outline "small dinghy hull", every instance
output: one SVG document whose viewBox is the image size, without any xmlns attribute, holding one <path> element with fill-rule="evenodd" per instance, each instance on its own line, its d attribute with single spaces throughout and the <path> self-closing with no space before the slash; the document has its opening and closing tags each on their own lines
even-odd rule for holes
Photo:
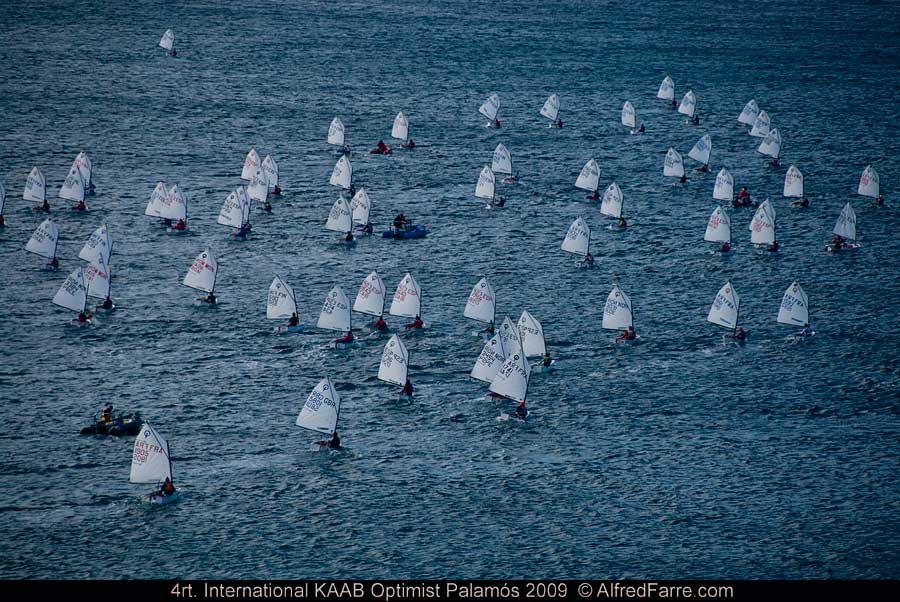
<svg viewBox="0 0 900 602">
<path fill-rule="evenodd" d="M 146 503 L 154 505 L 169 505 L 175 503 L 181 499 L 181 492 L 176 490 L 175 492 L 168 496 L 162 495 L 156 492 L 143 496 L 142 500 Z"/>
<path fill-rule="evenodd" d="M 555 370 L 555 366 L 556 360 L 551 360 L 550 365 L 544 365 L 543 363 L 539 362 L 531 366 L 531 371 L 534 373 L 540 373 Z"/>
<path fill-rule="evenodd" d="M 405 239 L 416 239 L 425 238 L 427 234 L 427 230 L 425 226 L 417 224 L 407 229 L 401 231 L 391 230 L 382 232 L 382 238 L 394 239 L 398 240 Z"/>
</svg>

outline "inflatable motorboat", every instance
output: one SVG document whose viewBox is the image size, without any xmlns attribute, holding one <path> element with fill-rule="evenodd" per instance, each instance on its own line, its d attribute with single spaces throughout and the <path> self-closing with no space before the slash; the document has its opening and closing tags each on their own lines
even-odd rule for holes
<svg viewBox="0 0 900 602">
<path fill-rule="evenodd" d="M 92 424 L 81 429 L 80 434 L 85 435 L 134 436 L 139 433 L 142 422 L 140 414 L 136 412 L 128 414 L 119 414 L 115 413 L 107 420 L 99 418 Z"/>
<path fill-rule="evenodd" d="M 417 224 L 415 225 L 409 226 L 401 230 L 393 229 L 383 232 L 383 238 L 398 239 L 417 239 L 426 237 L 427 231 L 425 226 Z"/>
</svg>

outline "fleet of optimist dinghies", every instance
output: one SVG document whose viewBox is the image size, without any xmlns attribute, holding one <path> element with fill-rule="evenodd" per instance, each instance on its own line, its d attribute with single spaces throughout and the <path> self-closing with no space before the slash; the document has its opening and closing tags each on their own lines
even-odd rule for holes
<svg viewBox="0 0 900 602">
<path fill-rule="evenodd" d="M 314 328 L 340 334 L 329 346 L 342 352 L 374 344 L 382 350 L 376 379 L 399 389 L 399 399 L 410 400 L 413 396 L 407 340 L 423 329 L 423 287 L 407 272 L 396 286 L 386 313 L 388 288 L 375 270 L 362 281 L 353 302 L 338 283 L 326 293 Z M 472 288 L 461 315 L 479 325 L 472 334 L 484 343 L 470 371 L 471 378 L 487 385 L 486 396 L 515 403 L 514 411 L 501 413 L 498 420 L 526 419 L 530 411 L 525 408 L 531 376 L 557 367 L 546 345 L 542 323 L 526 309 L 515 323 L 506 315 L 498 323 L 496 290 L 485 276 Z M 82 263 L 72 268 L 51 301 L 78 315 L 72 322 L 81 327 L 92 325 L 96 313 L 115 311 L 111 295 L 113 240 L 107 224 L 99 224 L 77 254 Z M 341 242 L 353 243 L 356 235 L 372 234 L 373 198 L 368 187 L 357 187 L 344 122 L 334 116 L 324 139 L 338 157 L 327 182 L 340 192 L 324 219 L 324 229 L 340 234 Z M 719 203 L 709 217 L 703 238 L 725 254 L 733 249 L 732 221 L 727 208 L 753 207 L 756 211 L 748 221 L 751 244 L 763 254 L 779 251 L 775 202 L 769 197 L 760 202 L 743 187 L 736 195 L 733 174 L 722 165 L 714 178 L 711 197 Z M 240 185 L 223 192 L 224 198 L 216 223 L 229 229 L 229 238 L 245 241 L 250 233 L 254 205 L 271 213 L 271 198 L 281 195 L 278 164 L 271 154 L 261 158 L 255 149 L 250 149 L 240 171 Z M 172 482 L 172 463 L 167 441 L 148 423 L 144 423 L 135 439 L 130 480 L 134 483 L 156 483 L 160 488 L 143 499 L 154 504 L 170 503 L 180 497 Z M 296 419 L 297 426 L 329 438 L 310 443 L 313 450 L 342 450 L 337 430 L 342 401 L 334 383 L 327 375 L 313 388 Z M 601 167 L 595 158 L 588 159 L 573 183 L 591 202 L 600 200 L 599 213 L 613 220 L 608 229 L 623 231 L 627 226 L 624 215 L 625 195 L 615 180 L 607 184 L 601 197 Z M 473 195 L 492 209 L 505 207 L 506 198 L 498 193 L 499 184 L 513 184 L 519 180 L 509 148 L 500 141 L 478 175 Z M 173 234 L 188 232 L 188 198 L 178 185 L 157 182 L 143 212 Z M 635 345 L 643 339 L 636 332 L 633 300 L 616 283 L 597 317 L 601 328 L 620 332 L 615 343 Z M 736 119 L 760 142 L 756 151 L 769 158 L 768 164 L 778 168 L 783 141 L 769 114 L 753 99 L 746 103 Z M 274 334 L 302 333 L 295 290 L 281 276 L 275 275 L 267 292 L 265 317 L 278 322 Z M 730 280 L 715 293 L 706 321 L 725 329 L 725 340 L 742 344 L 750 334 L 740 323 L 740 297 Z M 59 188 L 58 197 L 73 203 L 71 211 L 89 212 L 85 197 L 95 192 L 92 160 L 83 151 L 76 156 Z M 797 339 L 811 336 L 808 296 L 796 280 L 784 291 L 775 322 L 800 329 L 790 335 Z M 208 246 L 191 263 L 181 283 L 204 294 L 197 301 L 216 306 L 216 287 L 219 263 Z M 43 269 L 58 270 L 59 229 L 55 220 L 49 216 L 38 225 L 24 249 L 46 260 Z M 561 250 L 578 257 L 577 267 L 590 268 L 596 262 L 591 252 L 592 230 L 585 216 L 577 216 L 562 239 Z M 827 252 L 857 249 L 857 215 L 848 201 L 838 215 Z M 674 81 L 666 75 L 655 94 L 695 125 L 699 124 L 697 95 L 690 89 L 677 102 Z M 26 175 L 22 198 L 36 212 L 50 213 L 46 178 L 37 165 Z M 804 191 L 804 175 L 795 164 L 785 171 L 782 196 L 801 209 L 811 205 Z M 687 152 L 697 172 L 709 172 L 714 142 L 705 132 Z M 427 234 L 424 226 L 412 223 L 401 212 L 383 236 L 391 239 L 422 238 Z M 874 206 L 883 206 L 879 175 L 871 165 L 860 176 L 856 194 L 874 199 Z M 400 110 L 391 123 L 390 136 L 407 149 L 415 148 L 408 117 Z M 687 181 L 683 156 L 676 148 L 668 148 L 663 163 L 663 177 Z M 490 129 L 500 129 L 501 96 L 492 92 L 478 109 Z M 550 128 L 562 128 L 560 97 L 552 93 L 538 110 Z M 646 131 L 634 103 L 625 100 L 619 120 L 633 135 Z M 353 313 L 364 315 L 369 335 L 360 342 L 354 334 Z M 173 30 L 166 30 L 158 45 L 176 57 Z M 8 190 L 0 181 L 0 228 Z M 389 155 L 391 149 L 381 140 L 369 154 Z M 404 319 L 392 332 L 385 315 Z M 103 300 L 90 310 L 89 299 Z"/>
</svg>

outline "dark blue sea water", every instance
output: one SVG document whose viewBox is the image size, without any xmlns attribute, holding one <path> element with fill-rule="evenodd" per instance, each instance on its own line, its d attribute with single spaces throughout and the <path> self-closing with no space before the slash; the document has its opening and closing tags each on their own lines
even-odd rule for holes
<svg viewBox="0 0 900 602">
<path fill-rule="evenodd" d="M 900 48 L 900 14 L 892 2 L 684 2 L 251 2 L 123 3 L 7 3 L 0 24 L 0 176 L 9 192 L 0 246 L 1 361 L 0 369 L 0 577 L 397 577 L 877 577 L 900 577 L 900 406 L 898 228 L 900 221 Z M 328 348 L 331 332 L 275 337 L 265 315 L 266 289 L 276 272 L 295 287 L 303 322 L 314 325 L 325 293 L 338 283 L 351 295 L 374 268 L 392 288 L 410 270 L 424 289 L 426 332 L 408 341 L 417 396 L 407 403 L 375 378 L 384 338 L 363 338 L 361 348 L 344 354 Z M 528 424 L 498 423 L 500 409 L 468 375 L 480 347 L 462 314 L 469 288 L 487 274 L 497 291 L 501 316 L 528 310 L 542 321 L 559 370 L 531 377 Z M 395 243 L 372 237 L 346 249 L 323 226 L 337 191 L 326 183 L 335 159 L 324 137 L 333 116 L 344 119 L 357 181 L 368 188 L 379 228 L 399 209 L 431 229 L 427 240 Z M 128 484 L 132 441 L 78 436 L 78 429 L 106 402 L 143 412 L 170 442 L 181 503 L 152 509 L 138 501 L 148 487 Z M 105 221 L 115 241 L 112 290 L 120 310 L 86 331 L 70 327 L 71 314 L 49 303 L 89 234 Z M 749 244 L 750 209 L 731 211 L 736 251 L 724 257 L 702 242 L 716 170 L 724 166 L 757 197 L 773 197 L 782 252 L 762 257 Z M 278 159 L 284 192 L 272 215 L 256 214 L 252 239 L 239 244 L 214 222 L 251 146 Z M 308 452 L 313 435 L 293 425 L 308 391 L 328 373 L 344 398 L 340 428 L 347 451 L 336 456 Z M 43 169 L 60 232 L 61 271 L 47 274 L 23 246 L 40 220 L 20 197 L 31 166 Z M 615 179 L 624 191 L 630 228 L 618 234 L 573 185 L 580 168 L 592 156 L 601 164 L 601 187 Z M 506 144 L 524 181 L 500 188 L 510 202 L 504 211 L 485 211 L 472 195 L 479 172 L 498 142 Z M 152 225 L 142 211 L 157 180 L 178 184 L 188 197 L 191 236 L 173 237 Z M 735 284 L 751 339 L 744 347 L 723 346 L 720 329 L 704 321 L 711 301 L 727 278 Z M 631 296 L 644 345 L 624 349 L 599 327 L 603 303 L 615 281 Z M 751 97 L 769 112 L 784 138 L 783 168 L 769 168 L 736 116 Z M 712 171 L 676 188 L 662 178 L 663 154 L 672 145 L 684 153 L 707 131 L 713 137 Z M 793 345 L 775 319 L 783 290 L 796 278 L 808 292 L 816 338 Z M 71 215 L 55 195 L 78 151 L 91 154 L 97 193 L 86 216 Z M 200 308 L 180 279 L 205 244 L 219 256 L 218 309 Z M 597 269 L 579 272 L 558 245 L 578 214 L 593 226 Z M 363 151 L 389 132 L 396 111 L 404 110 L 420 149 L 376 158 Z M 847 200 L 857 209 L 860 252 L 825 254 L 833 222 Z M 692 127 L 654 96 L 664 74 L 674 77 L 677 96 L 693 88 L 703 123 Z M 803 169 L 811 208 L 798 212 L 780 194 L 784 171 L 791 162 Z M 869 162 L 879 170 L 889 209 L 876 210 L 855 193 L 860 172 Z M 486 130 L 476 108 L 494 90 L 501 95 L 503 129 Z M 554 91 L 561 97 L 564 130 L 548 130 L 537 110 Z M 618 123 L 622 102 L 630 99 L 649 132 L 631 137 Z M 156 42 L 167 27 L 175 29 L 178 58 L 167 58 Z"/>
</svg>

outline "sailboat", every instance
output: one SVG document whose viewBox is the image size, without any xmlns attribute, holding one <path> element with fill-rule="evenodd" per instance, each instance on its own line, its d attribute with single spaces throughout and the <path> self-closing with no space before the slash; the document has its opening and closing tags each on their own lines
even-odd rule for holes
<svg viewBox="0 0 900 602">
<path fill-rule="evenodd" d="M 242 168 L 241 177 L 242 180 L 248 181 L 252 180 L 257 171 L 261 166 L 261 161 L 259 155 L 255 149 L 251 149 L 248 153 Z"/>
<path fill-rule="evenodd" d="M 266 313 L 266 318 L 270 320 L 289 320 L 288 324 L 276 326 L 275 333 L 288 332 L 294 333 L 303 331 L 303 326 L 298 323 L 295 293 L 291 286 L 276 275 L 270 285 L 267 296 Z M 295 320 L 297 324 L 292 324 Z"/>
<path fill-rule="evenodd" d="M 329 126 L 327 137 L 328 144 L 339 148 L 335 149 L 335 153 L 338 154 L 346 155 L 350 153 L 350 147 L 345 144 L 345 129 L 343 123 L 338 117 L 334 117 Z"/>
<path fill-rule="evenodd" d="M 358 230 L 366 234 L 372 234 L 373 227 L 370 221 L 371 201 L 365 188 L 360 188 L 353 197 L 350 203 L 350 207 L 352 222 Z"/>
<path fill-rule="evenodd" d="M 111 286 L 110 288 L 111 277 L 106 258 L 102 255 L 97 255 L 84 270 L 84 275 L 87 297 L 105 300 L 103 304 L 95 306 L 94 312 L 99 312 L 109 313 L 117 309 L 111 300 Z M 109 299 L 108 303 L 105 301 Z"/>
<path fill-rule="evenodd" d="M 683 182 L 685 179 L 685 173 L 681 154 L 673 148 L 670 147 L 665 157 L 663 173 L 665 177 L 677 177 Z"/>
<path fill-rule="evenodd" d="M 167 29 L 162 36 L 158 45 L 162 48 L 166 50 L 169 56 L 177 56 L 177 52 L 174 47 L 174 41 L 175 37 L 172 29 Z"/>
<path fill-rule="evenodd" d="M 218 224 L 234 229 L 231 233 L 231 237 L 241 240 L 245 240 L 246 236 L 250 229 L 249 226 L 250 206 L 251 200 L 247 195 L 243 187 L 238 187 L 227 196 L 220 210 L 220 213 L 217 219 Z"/>
<path fill-rule="evenodd" d="M 216 297 L 214 294 L 214 288 L 216 283 L 218 267 L 217 262 L 207 247 L 201 254 L 197 256 L 183 280 L 183 284 L 188 287 L 208 293 L 206 297 L 199 297 L 197 300 L 213 305 L 217 303 Z"/>
<path fill-rule="evenodd" d="M 475 194 L 476 198 L 481 198 L 487 200 L 486 208 L 491 209 L 496 207 L 500 208 L 504 206 L 498 202 L 496 205 L 494 201 L 495 187 L 495 177 L 493 172 L 489 166 L 485 165 L 481 171 L 476 185 Z"/>
<path fill-rule="evenodd" d="M 95 187 L 92 181 L 92 163 L 86 152 L 81 151 L 76 157 L 73 163 L 73 167 L 77 168 L 85 185 L 85 193 L 89 195 L 94 193 Z"/>
<path fill-rule="evenodd" d="M 149 200 L 144 212 L 145 215 L 150 217 L 161 218 L 161 213 L 168 191 L 163 181 L 159 181 L 156 185 L 150 196 Z"/>
<path fill-rule="evenodd" d="M 794 337 L 804 337 L 813 336 L 816 332 L 809 330 L 809 314 L 808 299 L 799 282 L 795 281 L 785 290 L 777 317 L 777 323 L 802 327 L 802 330 L 795 334 Z"/>
<path fill-rule="evenodd" d="M 161 485 L 167 479 L 173 482 L 172 473 L 172 466 L 169 445 L 148 422 L 144 422 L 136 438 L 133 449 L 130 477 L 130 482 L 136 484 L 154 484 Z M 180 492 L 176 490 L 166 496 L 159 490 L 142 497 L 143 501 L 155 504 L 164 505 L 177 501 L 180 497 Z"/>
<path fill-rule="evenodd" d="M 600 169 L 598 163 L 592 158 L 585 164 L 576 180 L 575 185 L 576 188 L 590 192 L 585 198 L 591 200 L 599 200 L 599 194 L 598 192 L 599 184 Z"/>
<path fill-rule="evenodd" d="M 549 128 L 561 128 L 563 124 L 561 120 L 558 117 L 560 106 L 560 102 L 558 97 L 556 94 L 552 94 L 545 102 L 540 111 L 540 115 L 552 121 L 546 126 Z"/>
<path fill-rule="evenodd" d="M 880 180 L 879 175 L 875 169 L 869 164 L 861 174 L 857 190 L 857 194 L 873 198 L 877 200 L 881 198 L 880 191 Z"/>
<path fill-rule="evenodd" d="M 855 250 L 861 246 L 856 241 L 857 232 L 856 231 L 857 218 L 851 204 L 847 202 L 842 209 L 833 229 L 834 236 L 832 240 L 826 247 L 826 251 Z"/>
<path fill-rule="evenodd" d="M 386 289 L 383 281 L 376 271 L 372 271 L 366 278 L 361 285 L 353 305 L 352 309 L 357 312 L 372 316 L 376 318 L 370 325 L 371 329 L 383 332 L 387 332 L 387 326 L 384 320 L 384 308 Z"/>
<path fill-rule="evenodd" d="M 352 215 L 350 207 L 343 195 L 339 195 L 330 212 L 325 227 L 326 229 L 344 234 L 343 242 L 353 242 L 352 229 Z"/>
<path fill-rule="evenodd" d="M 78 267 L 68 276 L 54 297 L 52 303 L 67 309 L 78 312 L 78 318 L 71 320 L 73 324 L 80 326 L 90 325 L 92 316 L 86 313 L 87 295 L 87 290 L 84 271 L 84 267 Z"/>
<path fill-rule="evenodd" d="M 675 93 L 675 85 L 673 79 L 667 75 L 662 81 L 658 89 L 657 98 L 669 101 L 674 107 L 675 103 L 674 99 Z"/>
<path fill-rule="evenodd" d="M 730 219 L 723 209 L 720 204 L 712 213 L 709 219 L 704 237 L 704 241 L 721 243 L 720 251 L 724 252 L 729 252 L 731 243 L 731 232 Z"/>
<path fill-rule="evenodd" d="M 732 333 L 724 335 L 726 339 L 733 339 L 741 342 L 746 339 L 747 334 L 745 330 L 737 326 L 739 315 L 740 299 L 729 280 L 718 291 L 707 317 L 707 321 L 725 328 L 729 329 Z"/>
<path fill-rule="evenodd" d="M 524 403 L 526 400 L 532 367 L 528 363 L 526 357 L 521 351 L 513 351 L 508 354 L 506 359 L 500 367 L 490 385 L 490 392 L 502 398 Z M 497 420 L 506 421 L 515 416 L 502 412 Z"/>
<path fill-rule="evenodd" d="M 71 209 L 75 211 L 87 211 L 88 208 L 85 202 L 85 182 L 82 178 L 81 173 L 77 165 L 73 164 L 69 171 L 67 177 L 58 194 L 59 198 L 75 201 L 76 205 Z"/>
<path fill-rule="evenodd" d="M 415 148 L 415 144 L 409 136 L 409 125 L 407 117 L 400 111 L 395 118 L 392 126 L 391 137 L 402 141 L 400 145 L 404 148 Z"/>
<path fill-rule="evenodd" d="M 332 437 L 336 434 L 340 411 L 341 399 L 330 378 L 325 377 L 314 388 L 308 397 L 296 419 L 296 425 L 305 429 Z M 311 444 L 311 451 L 319 451 L 331 449 L 340 450 L 338 438 L 337 449 L 330 445 L 331 440 L 325 440 L 317 441 Z"/>
<path fill-rule="evenodd" d="M 479 334 L 493 335 L 494 331 L 494 323 L 496 311 L 496 299 L 494 289 L 487 279 L 483 277 L 479 281 L 473 288 L 467 300 L 464 312 L 464 317 L 489 325 L 485 330 L 478 333 Z"/>
<path fill-rule="evenodd" d="M 408 381 L 408 374 L 409 358 L 408 351 L 398 335 L 394 334 L 385 345 L 380 363 L 377 377 L 380 381 L 405 387 Z M 401 393 L 400 400 L 407 400 L 412 396 Z"/>
<path fill-rule="evenodd" d="M 249 183 L 246 188 L 247 195 L 251 200 L 261 204 L 266 202 L 268 197 L 269 185 L 267 177 L 261 166 L 255 170 L 255 171 Z"/>
<path fill-rule="evenodd" d="M 45 258 L 49 260 L 45 268 L 54 270 L 58 268 L 59 264 L 56 252 L 59 234 L 57 226 L 49 217 L 39 225 L 26 245 L 25 250 Z"/>
<path fill-rule="evenodd" d="M 688 154 L 688 156 L 701 164 L 696 170 L 699 172 L 708 172 L 712 144 L 710 135 L 705 133 L 697 142 Z"/>
<path fill-rule="evenodd" d="M 88 295 L 106 300 L 109 294 L 109 272 L 107 267 L 113 247 L 113 243 L 106 224 L 102 224 L 91 235 L 77 256 L 91 265 L 85 274 L 88 284 Z M 115 308 L 111 304 L 104 310 L 111 311 Z"/>
<path fill-rule="evenodd" d="M 490 128 L 500 128 L 500 122 L 497 116 L 500 106 L 500 98 L 496 93 L 492 93 L 479 108 L 479 113 L 486 117 L 490 121 L 484 126 Z"/>
<path fill-rule="evenodd" d="M 722 200 L 730 202 L 734 201 L 734 184 L 733 177 L 726 168 L 722 168 L 717 174 L 713 193 L 713 199 L 718 200 Z"/>
<path fill-rule="evenodd" d="M 504 178 L 503 183 L 512 183 L 517 180 L 517 176 L 512 175 L 511 157 L 507 148 L 501 143 L 496 147 L 492 157 L 491 169 L 495 174 L 499 173 L 508 175 Z"/>
<path fill-rule="evenodd" d="M 779 246 L 776 240 L 775 211 L 770 201 L 767 198 L 757 209 L 749 226 L 751 234 L 751 242 L 759 249 L 763 249 L 773 252 L 778 250 Z"/>
<path fill-rule="evenodd" d="M 636 125 L 636 114 L 634 106 L 630 101 L 626 101 L 623 106 L 621 113 L 621 119 L 622 125 L 631 128 L 630 133 L 634 135 L 638 131 L 634 129 Z"/>
<path fill-rule="evenodd" d="M 760 111 L 756 119 L 750 132 L 750 135 L 756 137 L 765 138 L 770 131 L 771 121 L 770 123 L 770 118 L 766 111 Z"/>
<path fill-rule="evenodd" d="M 336 163 L 329 181 L 331 185 L 347 190 L 353 191 L 352 182 L 352 166 L 346 155 L 342 155 Z"/>
<path fill-rule="evenodd" d="M 577 264 L 577 267 L 593 267 L 593 257 L 589 252 L 591 232 L 589 227 L 582 217 L 578 217 L 570 226 L 564 239 L 561 246 L 561 250 L 583 257 Z"/>
<path fill-rule="evenodd" d="M 694 119 L 696 106 L 696 97 L 692 90 L 689 90 L 683 97 L 681 102 L 678 108 L 678 112 Z"/>
<path fill-rule="evenodd" d="M 175 183 L 168 191 L 159 208 L 159 215 L 164 221 L 164 223 L 167 227 L 167 232 L 174 233 L 187 233 L 186 224 L 187 202 L 185 197 Z M 176 222 L 170 226 L 171 222 Z"/>
<path fill-rule="evenodd" d="M 540 361 L 531 366 L 531 370 L 538 373 L 552 370 L 556 361 L 551 359 L 546 347 L 542 325 L 536 318 L 527 311 L 523 311 L 517 324 L 517 328 L 520 336 L 521 346 L 521 350 L 526 358 L 539 357 Z"/>
<path fill-rule="evenodd" d="M 623 216 L 624 197 L 621 189 L 616 182 L 612 182 L 605 191 L 602 198 L 600 209 L 600 213 L 618 219 L 616 227 L 622 229 L 626 229 L 626 222 Z M 612 224 L 609 229 L 613 229 Z"/>
<path fill-rule="evenodd" d="M 752 127 L 755 123 L 760 112 L 760 110 L 754 98 L 747 102 L 737 119 L 741 123 Z"/>
<path fill-rule="evenodd" d="M 470 377 L 476 380 L 490 384 L 492 383 L 500 368 L 506 360 L 507 355 L 504 343 L 500 333 L 498 332 L 486 342 L 470 373 Z"/>
<path fill-rule="evenodd" d="M 393 298 L 389 312 L 390 315 L 401 317 L 414 318 L 414 322 L 406 325 L 407 330 L 412 329 L 420 329 L 424 326 L 421 320 L 421 304 L 422 292 L 420 287 L 410 273 L 407 273 L 398 285 Z"/>
<path fill-rule="evenodd" d="M 790 165 L 785 175 L 783 193 L 783 197 L 794 197 L 802 199 L 797 203 L 801 203 L 806 200 L 804 194 L 804 178 L 802 173 L 795 165 Z"/>
<path fill-rule="evenodd" d="M 279 168 L 277 163 L 271 155 L 267 155 L 262 162 L 262 170 L 267 183 L 267 189 L 272 195 L 277 196 L 281 194 L 281 190 L 279 186 Z"/>
<path fill-rule="evenodd" d="M 46 180 L 40 169 L 36 166 L 34 166 L 27 177 L 23 195 L 24 200 L 42 205 L 34 210 L 45 210 L 49 211 L 49 206 L 46 200 Z"/>
<path fill-rule="evenodd" d="M 769 164 L 773 166 L 779 166 L 778 160 L 782 144 L 782 139 L 778 129 L 773 127 L 762 141 L 756 151 L 764 155 L 771 157 Z"/>
<path fill-rule="evenodd" d="M 622 336 L 615 338 L 616 343 L 626 343 L 637 344 L 640 338 L 634 331 L 633 314 L 632 304 L 629 298 L 617 285 L 614 286 L 608 297 L 604 307 L 601 328 L 609 330 L 623 331 Z"/>
<path fill-rule="evenodd" d="M 336 349 L 343 350 L 360 346 L 353 338 L 352 329 L 352 316 L 349 299 L 343 291 L 340 286 L 335 286 L 326 296 L 317 324 L 317 328 L 346 333 L 345 336 L 335 339 L 331 346 Z"/>
</svg>

